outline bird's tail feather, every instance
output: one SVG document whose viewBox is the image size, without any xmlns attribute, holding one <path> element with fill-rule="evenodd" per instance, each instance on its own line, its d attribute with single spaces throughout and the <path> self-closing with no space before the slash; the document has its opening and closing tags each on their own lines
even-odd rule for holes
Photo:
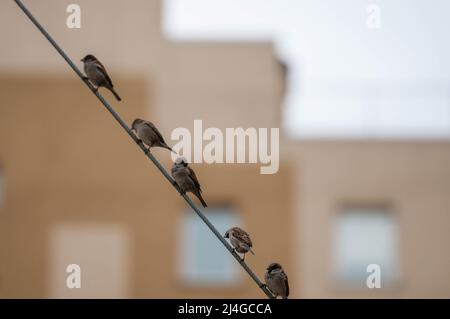
<svg viewBox="0 0 450 319">
<path fill-rule="evenodd" d="M 121 101 L 121 98 L 120 97 L 114 89 L 115 88 L 110 88 L 110 91 L 114 94 L 115 98 L 119 101 Z"/>
<path fill-rule="evenodd" d="M 178 153 L 176 152 L 170 147 L 166 144 L 162 144 L 162 147 L 165 148 L 178 155 Z"/>
<path fill-rule="evenodd" d="M 255 254 L 251 248 L 249 246 L 249 250 L 254 256 Z"/>
<path fill-rule="evenodd" d="M 206 202 L 204 200 L 199 192 L 198 191 L 196 195 L 202 204 L 204 208 L 205 207 L 206 209 L 207 205 Z"/>
</svg>

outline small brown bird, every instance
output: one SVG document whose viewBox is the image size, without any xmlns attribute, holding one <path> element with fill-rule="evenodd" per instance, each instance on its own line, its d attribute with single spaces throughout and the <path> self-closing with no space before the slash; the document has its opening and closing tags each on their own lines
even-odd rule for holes
<svg viewBox="0 0 450 319">
<path fill-rule="evenodd" d="M 175 153 L 166 143 L 160 132 L 152 122 L 143 120 L 138 118 L 133 121 L 131 128 L 136 132 L 139 139 L 146 144 L 149 148 L 154 147 L 160 147 L 165 148 Z"/>
<path fill-rule="evenodd" d="M 281 265 L 277 263 L 272 263 L 267 267 L 267 271 L 265 274 L 265 279 L 266 285 L 275 297 L 281 296 L 284 300 L 289 296 L 289 289 L 288 278 L 283 269 Z"/>
<path fill-rule="evenodd" d="M 197 196 L 202 203 L 203 207 L 208 207 L 201 195 L 202 191 L 200 185 L 196 176 L 193 170 L 189 167 L 186 159 L 179 157 L 175 162 L 172 167 L 171 174 L 183 193 L 190 192 Z"/>
<path fill-rule="evenodd" d="M 236 252 L 243 254 L 243 260 L 245 260 L 245 254 L 250 251 L 254 256 L 254 253 L 252 249 L 252 242 L 248 233 L 242 229 L 238 227 L 232 227 L 225 233 L 224 238 L 229 238 L 232 246 L 233 246 Z"/>
<path fill-rule="evenodd" d="M 88 54 L 80 61 L 84 62 L 84 70 L 90 82 L 96 86 L 96 91 L 100 87 L 104 87 L 111 91 L 114 95 L 117 100 L 121 101 L 120 97 L 115 91 L 113 87 L 112 81 L 107 73 L 105 68 L 101 63 L 94 55 Z"/>
</svg>

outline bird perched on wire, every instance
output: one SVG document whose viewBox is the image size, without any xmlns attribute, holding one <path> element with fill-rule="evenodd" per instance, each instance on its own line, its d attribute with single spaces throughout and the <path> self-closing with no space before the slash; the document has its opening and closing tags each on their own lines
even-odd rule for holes
<svg viewBox="0 0 450 319">
<path fill-rule="evenodd" d="M 136 131 L 138 138 L 148 146 L 149 148 L 154 147 L 160 147 L 165 148 L 175 153 L 166 143 L 164 139 L 159 131 L 153 123 L 149 121 L 146 121 L 138 118 L 133 121 L 131 128 L 132 130 Z"/>
<path fill-rule="evenodd" d="M 267 271 L 265 274 L 265 279 L 266 285 L 275 297 L 281 296 L 284 300 L 289 296 L 289 289 L 288 278 L 283 269 L 281 265 L 277 263 L 272 263 L 267 267 Z"/>
<path fill-rule="evenodd" d="M 120 96 L 116 92 L 113 87 L 112 81 L 107 73 L 105 67 L 101 63 L 94 55 L 88 54 L 81 60 L 84 64 L 84 70 L 89 81 L 96 86 L 95 91 L 100 87 L 104 87 L 111 91 L 114 95 L 117 100 L 121 101 Z"/>
<path fill-rule="evenodd" d="M 245 259 L 245 254 L 250 251 L 254 256 L 254 253 L 252 249 L 252 242 L 248 233 L 242 229 L 238 227 L 232 227 L 225 233 L 224 238 L 226 238 L 230 239 L 230 242 L 236 252 L 243 254 L 243 262 Z"/>
<path fill-rule="evenodd" d="M 171 169 L 171 174 L 183 193 L 190 192 L 194 194 L 202 203 L 203 207 L 208 207 L 201 194 L 202 192 L 200 185 L 196 176 L 193 170 L 189 167 L 186 159 L 182 157 L 176 158 L 176 160 Z"/>
</svg>

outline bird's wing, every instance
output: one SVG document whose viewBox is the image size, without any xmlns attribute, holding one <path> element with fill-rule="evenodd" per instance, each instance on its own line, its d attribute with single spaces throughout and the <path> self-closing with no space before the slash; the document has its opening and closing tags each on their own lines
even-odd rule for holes
<svg viewBox="0 0 450 319">
<path fill-rule="evenodd" d="M 197 189 L 201 192 L 200 184 L 199 183 L 195 173 L 190 167 L 185 167 L 188 169 L 189 173 L 189 177 L 191 178 L 195 185 Z"/>
<path fill-rule="evenodd" d="M 237 227 L 234 230 L 234 236 L 249 247 L 252 247 L 252 242 L 248 233 L 242 229 Z"/>
<path fill-rule="evenodd" d="M 96 62 L 96 67 L 104 74 L 107 81 L 112 88 L 113 86 L 112 82 L 107 72 L 105 67 L 103 65 L 98 59 Z"/>
<path fill-rule="evenodd" d="M 162 136 L 162 135 L 153 123 L 149 121 L 145 121 L 145 125 L 151 128 L 159 138 L 162 143 L 166 144 L 163 137 Z"/>
</svg>

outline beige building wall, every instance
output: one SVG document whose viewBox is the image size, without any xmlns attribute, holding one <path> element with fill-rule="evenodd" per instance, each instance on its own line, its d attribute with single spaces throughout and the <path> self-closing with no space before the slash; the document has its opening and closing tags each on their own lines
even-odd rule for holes
<svg viewBox="0 0 450 319">
<path fill-rule="evenodd" d="M 69 15 L 66 11 L 68 5 L 75 2 L 68 0 L 24 0 L 23 2 L 72 59 L 79 61 L 87 52 L 94 53 L 108 62 L 107 66 L 112 72 L 146 74 L 151 70 L 157 70 L 162 53 L 161 49 L 163 41 L 161 31 L 161 0 L 134 0 L 130 1 L 106 0 L 77 0 L 76 2 L 81 8 L 81 29 L 69 29 L 66 25 L 66 20 Z M 25 73 L 33 72 L 57 74 L 67 74 L 67 65 L 59 58 L 57 53 L 42 36 L 13 1 L 3 1 L 0 5 L 1 10 L 0 33 L 3 40 L 2 61 L 0 61 L 0 70 L 4 72 Z"/>
<path fill-rule="evenodd" d="M 0 91 L 0 155 L 6 180 L 6 201 L 0 212 L 1 254 L 0 293 L 1 297 L 134 297 L 143 298 L 234 297 L 238 298 L 263 297 L 257 286 L 246 276 L 242 275 L 239 284 L 230 288 L 201 288 L 185 286 L 176 273 L 176 226 L 187 206 L 177 193 L 120 128 L 79 80 L 68 77 L 31 79 L 6 77 L 1 80 Z M 203 186 L 205 198 L 211 206 L 226 204 L 234 207 L 258 245 L 258 254 L 248 261 L 261 276 L 274 256 L 286 265 L 290 264 L 291 233 L 287 232 L 292 217 L 289 169 L 283 165 L 279 173 L 261 178 L 257 165 L 193 165 Z M 143 112 L 142 106 L 152 99 L 146 91 L 145 81 L 141 79 L 119 78 L 116 83 L 128 105 L 118 104 L 117 109 L 127 123 Z M 127 278 L 123 284 L 109 286 L 119 290 L 106 292 L 97 286 L 89 283 L 90 278 L 99 282 L 116 280 L 113 249 L 106 241 L 104 250 L 97 242 L 107 227 L 118 229 L 119 239 L 124 238 L 118 248 L 124 251 L 127 260 L 120 278 Z M 85 264 L 85 286 L 81 291 L 64 289 L 62 276 L 66 276 L 64 262 L 77 264 L 77 260 Z M 58 247 L 58 231 L 65 228 L 80 230 L 80 245 L 72 240 L 61 240 L 67 243 L 67 251 Z M 155 154 L 168 169 L 171 164 L 169 153 L 165 150 L 155 150 Z M 99 238 L 92 238 L 93 245 L 87 245 L 85 237 L 96 233 L 96 226 Z M 272 188 L 289 190 L 285 192 L 273 192 Z M 117 243 L 113 231 L 111 242 Z M 268 233 L 279 234 L 274 239 Z M 92 230 L 85 235 L 83 229 Z"/>
<path fill-rule="evenodd" d="M 446 142 L 366 142 L 332 141 L 314 142 L 297 143 L 291 150 L 291 157 L 298 163 L 294 178 L 296 194 L 295 201 L 296 221 L 296 268 L 299 272 L 297 285 L 301 296 L 309 298 L 375 297 L 392 298 L 450 298 L 450 253 L 447 247 L 450 240 L 450 182 L 450 144 Z M 333 228 L 340 208 L 345 204 L 368 205 L 389 205 L 399 230 L 399 279 L 395 284 L 383 289 L 353 289 L 337 284 L 333 278 Z"/>
</svg>

